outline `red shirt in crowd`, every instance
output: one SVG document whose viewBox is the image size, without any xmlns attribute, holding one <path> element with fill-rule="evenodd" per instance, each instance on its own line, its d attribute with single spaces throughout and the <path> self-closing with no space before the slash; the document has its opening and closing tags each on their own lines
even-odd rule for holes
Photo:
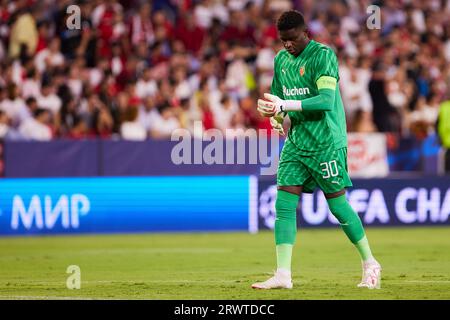
<svg viewBox="0 0 450 320">
<path fill-rule="evenodd" d="M 175 32 L 175 38 L 182 41 L 187 51 L 197 54 L 201 48 L 203 44 L 205 37 L 205 33 L 204 29 L 200 27 L 195 25 L 191 26 L 187 26 L 184 20 L 181 20 L 177 25 Z"/>
</svg>

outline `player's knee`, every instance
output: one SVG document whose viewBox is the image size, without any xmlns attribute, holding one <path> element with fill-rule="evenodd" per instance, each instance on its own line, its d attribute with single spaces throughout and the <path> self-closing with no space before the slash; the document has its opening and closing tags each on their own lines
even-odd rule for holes
<svg viewBox="0 0 450 320">
<path fill-rule="evenodd" d="M 298 195 L 293 194 L 280 190 L 279 190 L 277 194 L 277 198 L 275 204 L 277 219 L 285 219 L 289 220 L 292 219 L 296 219 L 296 211 L 298 203 L 298 199 L 299 199 Z"/>
<path fill-rule="evenodd" d="M 343 196 L 338 199 L 337 198 L 331 199 L 327 199 L 330 211 L 336 218 L 340 224 L 349 224 L 360 223 L 360 219 L 356 212 L 354 211 L 345 197 Z"/>
</svg>

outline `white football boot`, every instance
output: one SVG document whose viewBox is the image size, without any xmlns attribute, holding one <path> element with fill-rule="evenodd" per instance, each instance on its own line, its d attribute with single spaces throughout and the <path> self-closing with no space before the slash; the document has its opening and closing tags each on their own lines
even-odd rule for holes
<svg viewBox="0 0 450 320">
<path fill-rule="evenodd" d="M 374 260 L 375 261 L 364 263 L 362 265 L 363 271 L 362 278 L 361 282 L 356 286 L 360 287 L 365 287 L 371 289 L 380 289 L 381 287 L 381 270 L 382 270 L 381 266 L 378 262 Z"/>
<path fill-rule="evenodd" d="M 287 274 L 282 272 L 276 271 L 278 272 L 275 272 L 274 276 L 263 282 L 256 283 L 252 284 L 252 288 L 257 289 L 292 289 L 293 285 L 290 274 Z"/>
</svg>

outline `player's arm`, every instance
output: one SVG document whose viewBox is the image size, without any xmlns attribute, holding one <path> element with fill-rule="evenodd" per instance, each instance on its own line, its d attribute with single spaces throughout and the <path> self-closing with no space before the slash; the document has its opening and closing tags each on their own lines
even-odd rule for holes
<svg viewBox="0 0 450 320">
<path fill-rule="evenodd" d="M 335 90 L 337 83 L 337 79 L 323 75 L 316 83 L 318 87 L 319 94 L 316 96 L 302 100 L 284 100 L 275 95 L 265 93 L 264 96 L 268 101 L 262 101 L 258 103 L 259 111 L 267 116 L 284 112 L 293 111 L 330 111 L 334 105 L 335 95 Z"/>
<path fill-rule="evenodd" d="M 266 103 L 263 103 L 259 106 L 260 112 L 269 116 L 272 114 L 277 114 L 281 112 L 292 111 L 330 111 L 334 104 L 335 96 L 335 92 L 337 85 L 338 78 L 337 59 L 335 54 L 329 49 L 323 50 L 316 56 L 316 64 L 315 81 L 319 94 L 316 96 L 302 100 L 284 100 L 275 95 L 269 94 L 264 95 L 267 100 L 270 100 Z"/>
</svg>

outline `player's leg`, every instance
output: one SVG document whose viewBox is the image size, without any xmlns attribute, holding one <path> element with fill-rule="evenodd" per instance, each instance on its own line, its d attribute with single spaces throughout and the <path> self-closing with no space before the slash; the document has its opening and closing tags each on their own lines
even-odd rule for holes
<svg viewBox="0 0 450 320">
<path fill-rule="evenodd" d="M 292 288 L 291 273 L 292 252 L 296 237 L 297 227 L 296 215 L 299 198 L 302 191 L 302 184 L 307 178 L 307 171 L 297 159 L 299 157 L 289 154 L 284 147 L 278 168 L 277 177 L 278 190 L 275 204 L 276 216 L 274 232 L 275 236 L 277 267 L 275 275 L 268 280 L 263 282 L 253 284 L 251 287 L 261 289 L 284 288 Z"/>
<path fill-rule="evenodd" d="M 366 287 L 370 289 L 376 288 L 380 288 L 381 284 L 381 267 L 380 265 L 373 256 L 365 231 L 360 218 L 350 205 L 345 196 L 345 189 L 338 192 L 325 194 L 330 210 L 339 222 L 343 230 L 351 242 L 353 243 L 360 255 L 362 263 L 363 271 L 362 282 L 357 286 L 362 287 Z"/>
<path fill-rule="evenodd" d="M 350 205 L 345 196 L 345 188 L 340 191 L 325 194 L 326 199 L 331 212 L 338 220 L 344 232 L 352 243 L 356 246 L 363 261 L 369 261 L 374 259 L 370 249 L 361 220 L 357 214 Z"/>
<path fill-rule="evenodd" d="M 346 148 L 342 149 L 320 155 L 311 159 L 310 166 L 314 168 L 314 177 L 325 195 L 331 212 L 336 217 L 345 233 L 349 239 L 355 246 L 360 255 L 363 267 L 363 280 L 358 286 L 373 288 L 379 288 L 380 284 L 381 267 L 378 262 L 374 258 L 360 218 L 350 205 L 345 196 L 345 188 L 352 186 L 350 178 L 347 171 L 347 161 Z"/>
<path fill-rule="evenodd" d="M 275 238 L 277 261 L 277 271 L 289 274 L 290 276 L 291 272 L 292 250 L 295 243 L 297 228 L 296 212 L 300 195 L 302 191 L 302 186 L 278 186 L 277 199 L 275 205 L 276 212 L 275 229 Z"/>
<path fill-rule="evenodd" d="M 276 251 L 277 269 L 274 276 L 270 278 L 266 281 L 252 284 L 252 288 L 259 289 L 292 288 L 291 264 L 292 260 L 292 253 L 295 242 L 297 230 L 296 211 L 300 195 L 302 191 L 302 186 L 278 186 L 276 202 L 275 201 L 276 217 L 274 231 L 275 237 Z"/>
</svg>

